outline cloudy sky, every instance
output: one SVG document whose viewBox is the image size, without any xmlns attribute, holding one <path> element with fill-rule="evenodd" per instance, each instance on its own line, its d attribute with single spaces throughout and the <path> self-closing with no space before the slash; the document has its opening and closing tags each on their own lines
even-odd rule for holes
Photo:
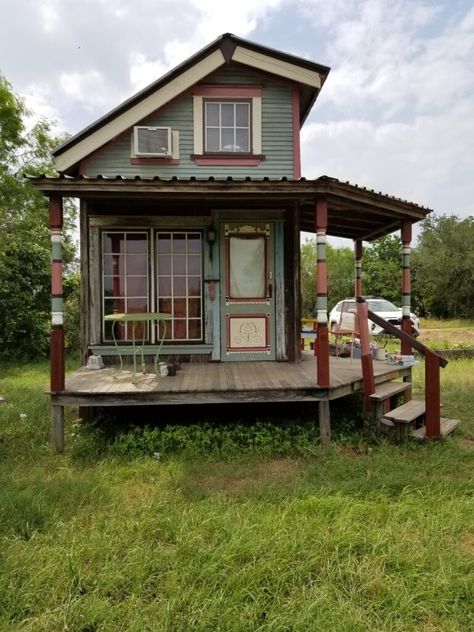
<svg viewBox="0 0 474 632">
<path fill-rule="evenodd" d="M 466 216 L 474 213 L 474 2 L 465 0 L 0 0 L 0 70 L 36 114 L 57 120 L 57 128 L 74 134 L 221 34 L 226 32 L 327 65 L 332 69 L 314 109 L 302 130 L 303 176 L 330 175 L 423 204 L 441 212 Z"/>
</svg>

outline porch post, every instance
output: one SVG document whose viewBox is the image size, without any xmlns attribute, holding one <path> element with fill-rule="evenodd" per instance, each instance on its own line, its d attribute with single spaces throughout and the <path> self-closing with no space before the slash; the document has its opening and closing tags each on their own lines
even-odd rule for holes
<svg viewBox="0 0 474 632">
<path fill-rule="evenodd" d="M 402 285 L 402 321 L 401 330 L 410 335 L 411 335 L 411 323 L 410 319 L 411 309 L 411 277 L 410 260 L 412 232 L 412 222 L 408 220 L 402 221 L 401 230 L 402 252 L 402 264 L 403 268 Z M 401 341 L 401 350 L 402 354 L 410 354 L 412 349 L 409 343 Z"/>
<path fill-rule="evenodd" d="M 51 388 L 51 394 L 63 391 L 65 386 L 64 330 L 63 325 L 63 314 L 62 245 L 63 209 L 61 196 L 50 196 L 49 201 L 49 220 L 51 231 L 52 257 L 51 290 L 52 316 L 52 326 L 50 344 Z M 53 449 L 57 452 L 62 452 L 64 448 L 64 407 L 52 403 L 51 424 L 51 438 Z"/>
<path fill-rule="evenodd" d="M 356 298 L 362 296 L 362 286 L 361 282 L 362 272 L 362 267 L 363 245 L 362 240 L 354 240 L 355 260 L 355 294 L 354 294 Z"/>
<path fill-rule="evenodd" d="M 316 205 L 316 215 L 315 220 L 316 226 L 317 258 L 317 295 L 316 299 L 317 321 L 317 382 L 320 387 L 329 387 L 329 344 L 327 314 L 327 281 L 326 248 L 327 212 L 327 200 L 317 200 Z"/>
</svg>

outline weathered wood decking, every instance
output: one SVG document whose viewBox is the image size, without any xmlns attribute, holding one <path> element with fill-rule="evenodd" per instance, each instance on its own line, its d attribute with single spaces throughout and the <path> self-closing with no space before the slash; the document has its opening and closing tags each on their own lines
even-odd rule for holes
<svg viewBox="0 0 474 632">
<path fill-rule="evenodd" d="M 135 385 L 131 380 L 131 372 L 126 370 L 117 376 L 117 367 L 94 371 L 82 368 L 68 375 L 64 392 L 52 394 L 52 403 L 58 405 L 100 406 L 194 404 L 279 401 L 316 401 L 336 399 L 362 390 L 362 374 L 360 360 L 344 358 L 332 358 L 330 364 L 331 384 L 329 388 L 320 388 L 316 382 L 316 360 L 311 352 L 304 352 L 302 363 L 269 362 L 197 363 L 183 364 L 176 376 L 161 378 L 155 375 L 151 366 L 148 374 L 137 374 Z M 403 368 L 398 369 L 383 362 L 374 362 L 375 383 L 382 383 L 395 378 L 409 375 L 411 369 Z"/>
</svg>

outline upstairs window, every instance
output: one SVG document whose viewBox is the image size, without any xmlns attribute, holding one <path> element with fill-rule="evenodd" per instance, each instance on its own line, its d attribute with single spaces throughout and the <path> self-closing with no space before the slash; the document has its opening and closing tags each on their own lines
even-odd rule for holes
<svg viewBox="0 0 474 632">
<path fill-rule="evenodd" d="M 248 153 L 251 151 L 251 101 L 239 101 L 235 102 L 223 101 L 205 101 L 204 125 L 205 129 L 205 153 L 221 152 Z"/>
</svg>

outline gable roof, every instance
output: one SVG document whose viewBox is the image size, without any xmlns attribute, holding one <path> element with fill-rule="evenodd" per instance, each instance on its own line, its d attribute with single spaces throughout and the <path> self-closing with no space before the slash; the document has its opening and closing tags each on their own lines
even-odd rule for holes
<svg viewBox="0 0 474 632">
<path fill-rule="evenodd" d="M 65 142 L 53 151 L 58 171 L 67 172 L 82 159 L 193 86 L 211 73 L 229 63 L 238 63 L 294 82 L 300 85 L 301 94 L 300 105 L 300 124 L 303 123 L 312 107 L 331 68 L 248 41 L 228 33 L 221 36 L 153 83 L 124 102 Z"/>
</svg>

